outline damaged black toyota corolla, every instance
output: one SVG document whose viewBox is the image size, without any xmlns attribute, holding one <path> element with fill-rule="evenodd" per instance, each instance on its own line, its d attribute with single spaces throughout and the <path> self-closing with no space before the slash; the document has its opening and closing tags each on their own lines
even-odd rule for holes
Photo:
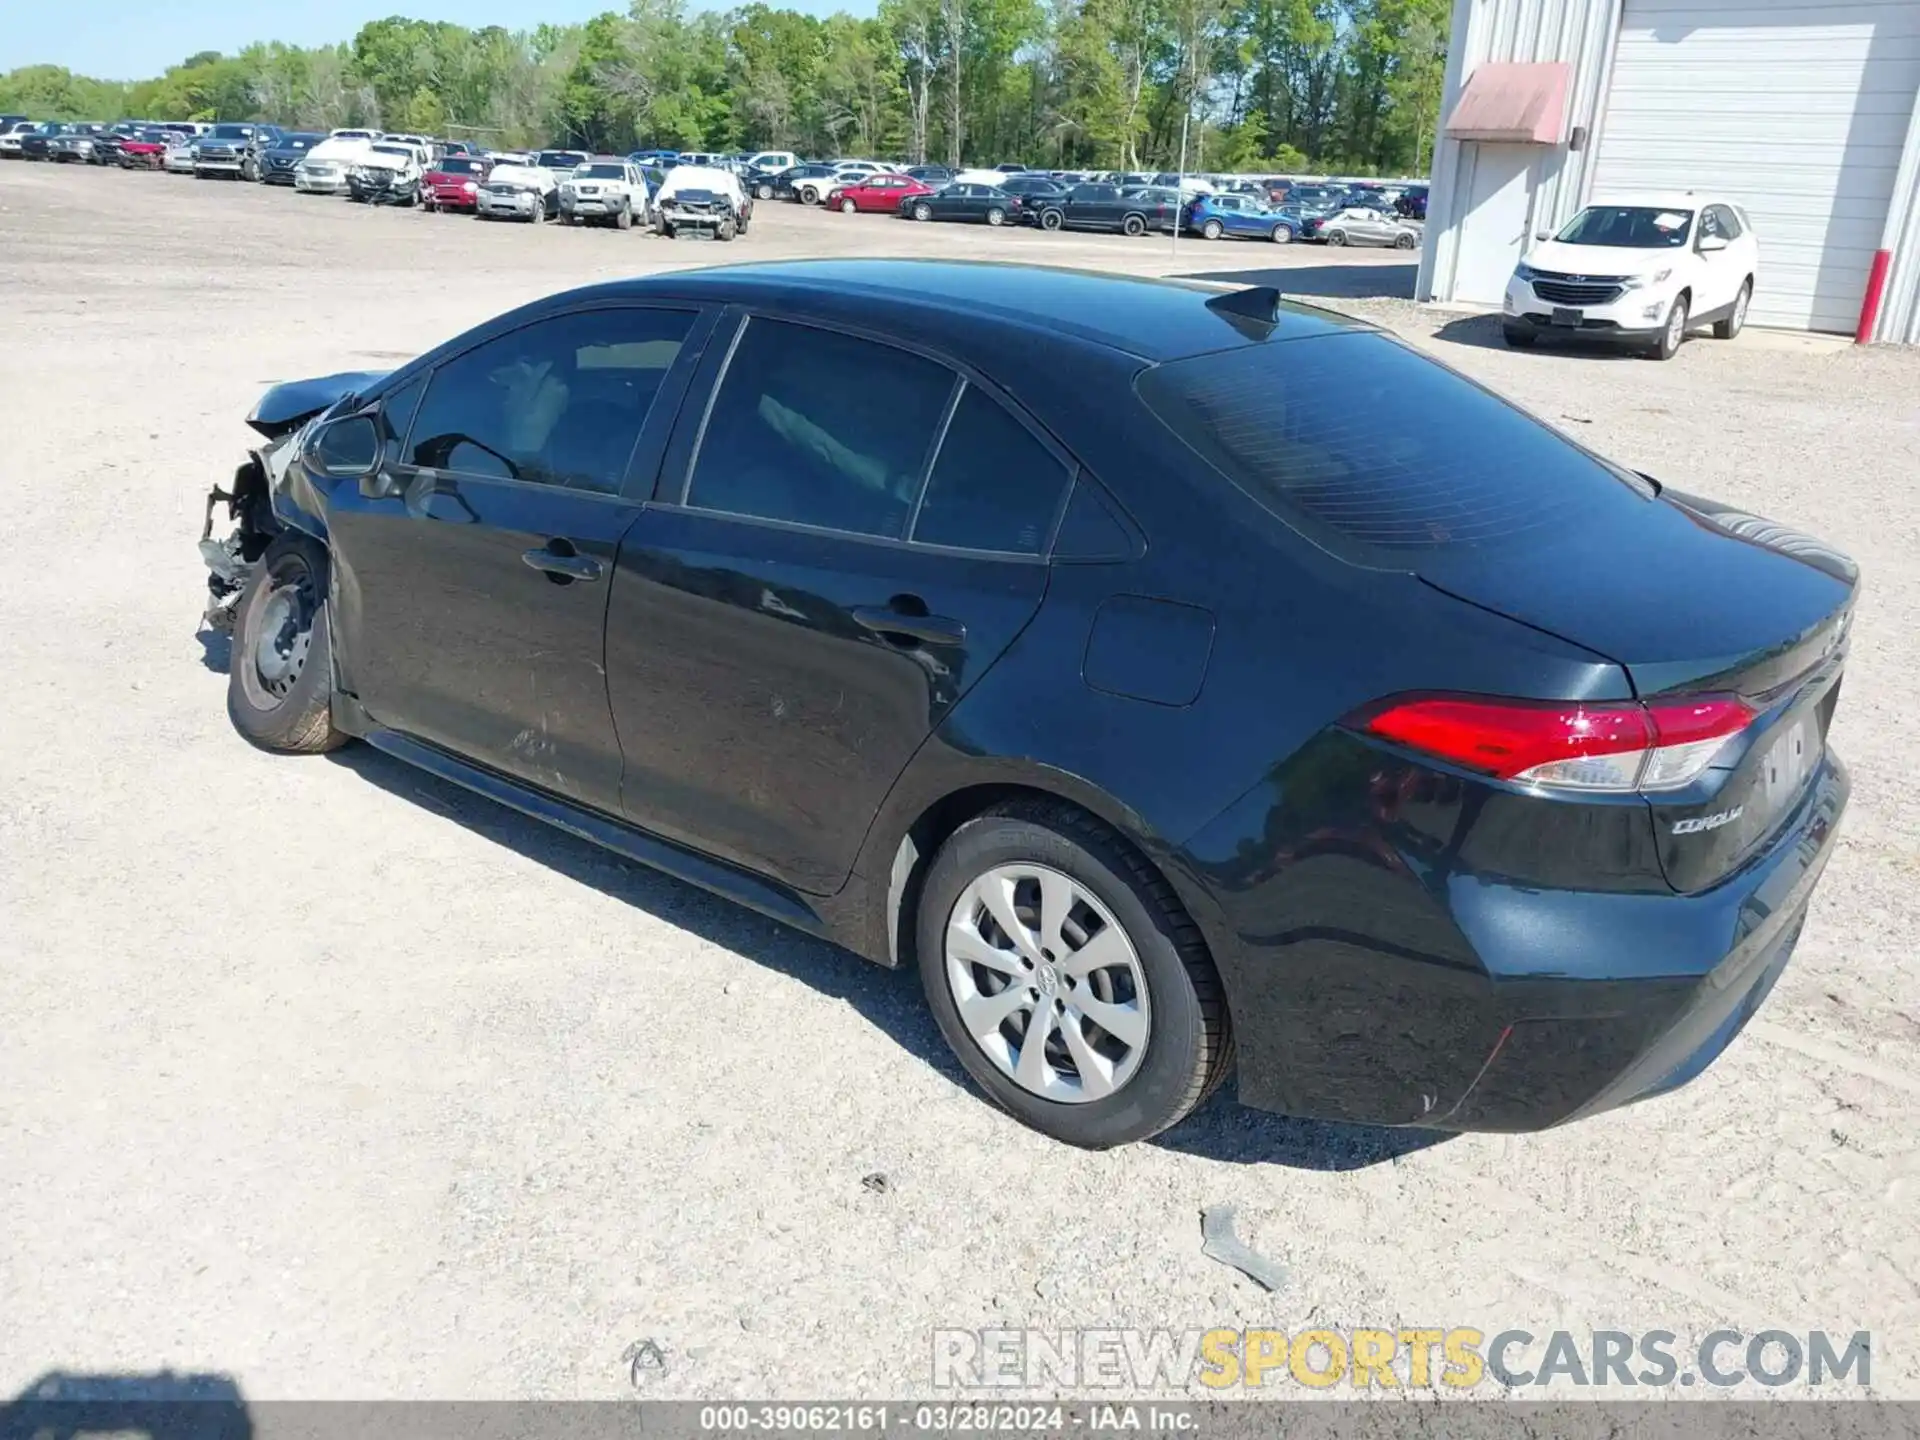
<svg viewBox="0 0 1920 1440">
<path fill-rule="evenodd" d="M 1276 296 L 1024 267 L 848 260 L 666 274 L 559 295 L 497 319 L 386 376 L 345 375 L 273 389 L 251 418 L 269 442 L 235 477 L 233 538 L 207 541 L 216 623 L 235 631 L 228 708 L 241 733 L 273 751 L 325 751 L 351 738 L 889 965 L 916 965 L 943 1033 L 981 1088 L 1026 1123 L 1086 1147 L 1139 1140 L 1181 1119 L 1232 1071 L 1246 1104 L 1342 1121 L 1496 1131 L 1545 1127 L 1669 1090 L 1701 1072 L 1753 1016 L 1789 959 L 1847 798 L 1847 773 L 1826 743 L 1847 655 L 1856 568 L 1818 542 L 1618 468 L 1380 331 Z"/>
</svg>

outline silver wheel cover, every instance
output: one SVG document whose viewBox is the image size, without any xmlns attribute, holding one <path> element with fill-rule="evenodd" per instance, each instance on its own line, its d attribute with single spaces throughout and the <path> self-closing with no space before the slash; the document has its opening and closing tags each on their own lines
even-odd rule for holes
<svg viewBox="0 0 1920 1440">
<path fill-rule="evenodd" d="M 1132 1079 L 1147 1051 L 1151 1021 L 1149 997 L 1139 953 L 1109 908 L 1081 883 L 1048 866 L 1015 862 L 986 871 L 964 890 L 950 914 L 945 933 L 944 973 L 964 1029 L 996 1068 L 1036 1097 L 1063 1103 L 1086 1103 L 1112 1095 Z"/>
</svg>

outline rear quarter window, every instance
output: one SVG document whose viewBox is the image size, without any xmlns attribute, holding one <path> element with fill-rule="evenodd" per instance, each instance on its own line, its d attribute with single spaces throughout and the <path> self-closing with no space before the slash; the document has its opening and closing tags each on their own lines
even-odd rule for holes
<svg viewBox="0 0 1920 1440">
<path fill-rule="evenodd" d="M 1389 337 L 1362 333 L 1250 346 L 1163 364 L 1142 372 L 1135 385 L 1142 400 L 1157 418 L 1239 489 L 1322 548 L 1360 565 L 1409 567 L 1418 553 L 1461 547 L 1496 550 L 1601 520 L 1653 496 L 1652 487 L 1598 459 L 1498 397 Z"/>
</svg>

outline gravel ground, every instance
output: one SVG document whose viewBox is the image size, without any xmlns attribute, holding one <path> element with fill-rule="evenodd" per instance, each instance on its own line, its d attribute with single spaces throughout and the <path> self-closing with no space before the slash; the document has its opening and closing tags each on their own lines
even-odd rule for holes
<svg viewBox="0 0 1920 1440">
<path fill-rule="evenodd" d="M 667 1360 L 640 1379 L 648 1395 L 900 1395 L 927 1389 L 934 1326 L 1471 1325 L 1482 1329 L 1873 1330 L 1876 1391 L 1920 1398 L 1920 959 L 1920 809 L 1900 787 L 1902 728 L 1920 707 L 1920 357 L 1751 333 L 1734 345 L 1696 341 L 1672 363 L 1499 349 L 1488 324 L 1365 297 L 1348 302 L 1617 458 L 1820 534 L 1854 553 L 1869 576 L 1835 740 L 1856 772 L 1854 804 L 1798 954 L 1762 1017 L 1707 1076 L 1677 1095 L 1552 1134 L 1444 1141 L 1294 1123 L 1219 1101 L 1156 1143 L 1093 1156 L 1050 1145 L 983 1104 L 945 1056 L 910 975 L 891 975 L 358 750 L 311 763 L 268 758 L 237 740 L 223 715 L 221 659 L 199 640 L 201 498 L 242 457 L 247 407 L 275 379 L 390 364 L 517 302 L 593 278 L 757 256 L 860 252 L 1019 257 L 1151 272 L 1243 275 L 1311 295 L 1407 294 L 1411 269 L 1394 255 L 968 231 L 765 207 L 750 237 L 724 250 L 612 232 L 496 226 L 183 178 L 0 165 L 0 653 L 0 1394 L 46 1371 L 218 1371 L 253 1397 L 631 1395 L 630 1345 L 652 1339 Z M 1199 1210 L 1234 1203 L 1241 1237 L 1290 1272 L 1272 1296 L 1200 1254 Z"/>
</svg>

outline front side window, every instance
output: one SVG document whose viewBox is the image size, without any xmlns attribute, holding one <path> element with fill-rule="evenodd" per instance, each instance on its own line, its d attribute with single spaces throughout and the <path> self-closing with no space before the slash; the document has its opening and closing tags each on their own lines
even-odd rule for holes
<svg viewBox="0 0 1920 1440">
<path fill-rule="evenodd" d="M 686 311 L 617 308 L 555 317 L 497 337 L 437 368 L 411 430 L 409 459 L 415 466 L 617 494 L 630 456 L 662 380 L 674 362 L 695 317 Z"/>
<path fill-rule="evenodd" d="M 1641 249 L 1680 248 L 1687 244 L 1694 220 L 1693 211 L 1651 207 L 1598 205 L 1585 208 L 1555 237 L 1558 242 L 1588 246 Z"/>
<path fill-rule="evenodd" d="M 949 423 L 911 536 L 916 542 L 1016 554 L 1040 555 L 1068 482 L 1070 473 L 1023 425 L 988 395 L 970 385 L 963 393 Z"/>
<path fill-rule="evenodd" d="M 904 538 L 926 463 L 953 390 L 954 376 L 943 365 L 886 345 L 810 327 L 754 317 L 739 338 L 707 417 L 688 489 L 688 506 L 888 538 Z"/>
</svg>

